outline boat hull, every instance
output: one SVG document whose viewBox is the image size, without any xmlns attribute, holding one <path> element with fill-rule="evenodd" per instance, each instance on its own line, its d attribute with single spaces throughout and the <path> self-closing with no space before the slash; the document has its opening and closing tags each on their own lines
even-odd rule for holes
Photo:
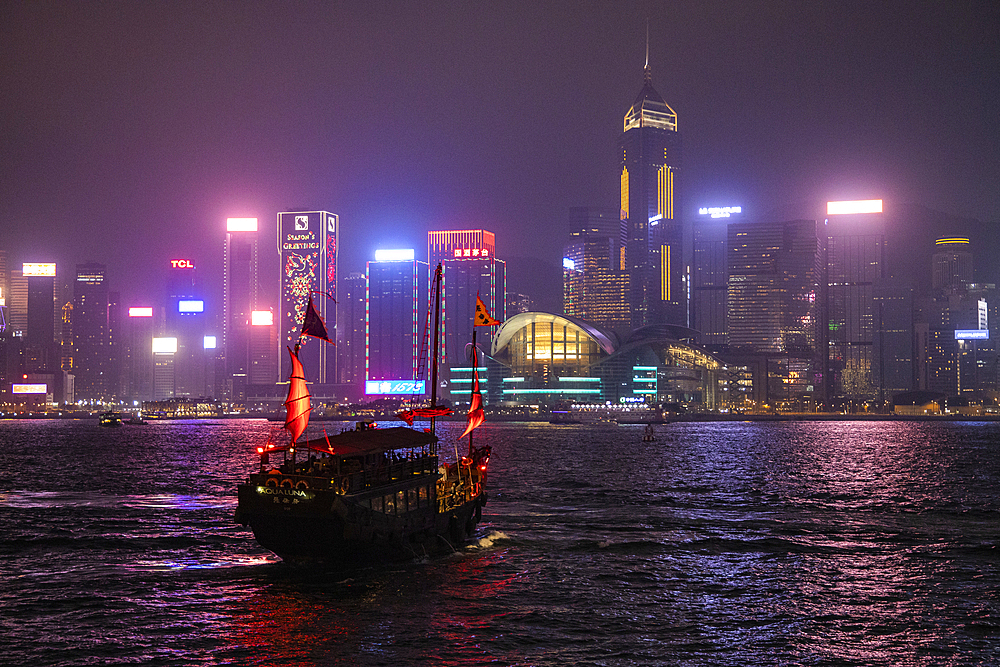
<svg viewBox="0 0 1000 667">
<path fill-rule="evenodd" d="M 400 514 L 390 514 L 372 509 L 372 498 L 406 490 L 398 485 L 390 488 L 353 494 L 343 494 L 331 489 L 316 490 L 300 483 L 301 488 L 273 488 L 251 481 L 238 486 L 239 498 L 236 521 L 251 528 L 256 539 L 262 546 L 288 561 L 321 561 L 330 566 L 354 566 L 376 562 L 403 561 L 455 550 L 472 536 L 481 516 L 481 510 L 487 499 L 485 491 L 441 512 L 436 501 Z"/>
</svg>

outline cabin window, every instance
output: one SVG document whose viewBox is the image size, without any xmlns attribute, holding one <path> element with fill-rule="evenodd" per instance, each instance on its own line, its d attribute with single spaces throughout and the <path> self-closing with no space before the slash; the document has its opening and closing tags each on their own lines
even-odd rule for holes
<svg viewBox="0 0 1000 667">
<path fill-rule="evenodd" d="M 375 497 L 371 499 L 371 510 L 378 512 L 383 512 L 383 501 L 382 497 Z"/>
<path fill-rule="evenodd" d="M 408 489 L 408 506 L 410 510 L 416 509 L 420 506 L 418 501 L 419 495 L 418 489 L 414 488 Z"/>
<path fill-rule="evenodd" d="M 389 495 L 384 497 L 385 509 L 385 513 L 391 515 L 396 514 L 395 507 L 395 495 Z"/>
<path fill-rule="evenodd" d="M 425 507 L 429 506 L 429 487 L 423 486 L 418 489 L 419 493 L 419 502 L 420 506 Z"/>
<path fill-rule="evenodd" d="M 396 504 L 398 513 L 404 513 L 407 511 L 406 502 L 406 496 L 405 491 L 398 491 L 396 494 Z"/>
</svg>

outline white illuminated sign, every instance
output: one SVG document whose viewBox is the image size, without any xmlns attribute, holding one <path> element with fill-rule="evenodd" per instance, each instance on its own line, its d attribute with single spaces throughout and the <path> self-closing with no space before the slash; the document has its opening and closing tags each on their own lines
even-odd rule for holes
<svg viewBox="0 0 1000 667">
<path fill-rule="evenodd" d="M 734 214 L 741 214 L 742 210 L 741 206 L 727 206 L 725 207 L 703 207 L 698 209 L 699 215 L 708 215 L 712 218 L 727 218 Z"/>
<path fill-rule="evenodd" d="M 227 232 L 254 232 L 258 231 L 258 218 L 227 218 Z"/>
<path fill-rule="evenodd" d="M 216 349 L 217 345 L 216 336 L 206 335 L 203 341 L 203 349 Z"/>
<path fill-rule="evenodd" d="M 269 326 L 273 325 L 273 313 L 270 311 L 251 311 L 251 326 Z"/>
<path fill-rule="evenodd" d="M 563 259 L 563 268 L 571 271 L 575 271 L 575 261 L 569 258 L 565 257 Z"/>
<path fill-rule="evenodd" d="M 874 213 L 879 213 L 883 212 L 883 201 L 879 199 L 877 200 L 843 201 L 827 202 L 827 215 L 853 214 Z"/>
<path fill-rule="evenodd" d="M 12 394 L 47 394 L 47 384 L 12 384 Z"/>
<path fill-rule="evenodd" d="M 379 249 L 375 251 L 375 260 L 379 262 L 408 261 L 414 260 L 416 252 L 412 249 Z"/>
<path fill-rule="evenodd" d="M 988 304 L 986 300 L 980 299 L 978 302 L 978 329 L 983 330 L 988 330 Z"/>
<path fill-rule="evenodd" d="M 200 313 L 204 311 L 204 302 L 201 300 L 180 300 L 178 303 L 178 312 L 183 313 Z"/>
<path fill-rule="evenodd" d="M 978 330 L 955 330 L 954 335 L 956 340 L 989 340 L 989 331 L 977 329 Z"/>
<path fill-rule="evenodd" d="M 40 277 L 54 277 L 56 274 L 56 263 L 22 263 L 22 275 L 26 277 L 31 276 Z"/>
<path fill-rule="evenodd" d="M 163 337 L 161 338 L 152 338 L 152 352 L 155 354 L 175 354 L 177 351 L 177 337 Z"/>
<path fill-rule="evenodd" d="M 365 386 L 365 393 L 369 395 L 421 394 L 425 393 L 425 381 L 403 380 L 376 380 L 374 381 L 366 381 Z"/>
<path fill-rule="evenodd" d="M 153 311 L 152 307 L 130 307 L 128 313 L 129 317 L 153 317 Z"/>
</svg>

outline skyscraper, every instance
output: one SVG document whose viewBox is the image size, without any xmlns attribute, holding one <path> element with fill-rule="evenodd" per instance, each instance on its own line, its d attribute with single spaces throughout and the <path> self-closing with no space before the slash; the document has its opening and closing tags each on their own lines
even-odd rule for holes
<svg viewBox="0 0 1000 667">
<path fill-rule="evenodd" d="M 279 381 L 287 380 L 290 370 L 290 359 L 285 347 L 294 347 L 299 336 L 310 296 L 318 313 L 325 323 L 331 339 L 336 341 L 337 311 L 337 267 L 339 219 L 337 215 L 324 211 L 299 211 L 278 213 L 278 247 L 280 258 L 280 296 L 278 326 Z M 307 337 L 303 342 L 299 357 L 309 378 L 318 384 L 332 384 L 336 382 L 337 353 L 335 347 L 324 341 Z"/>
<path fill-rule="evenodd" d="M 23 263 L 22 274 L 27 281 L 27 327 L 23 338 L 24 347 L 23 373 L 56 373 L 59 369 L 59 359 L 55 341 L 54 314 L 54 300 L 56 267 L 55 263 Z"/>
<path fill-rule="evenodd" d="M 443 266 L 441 331 L 442 349 L 446 365 L 465 366 L 468 360 L 467 345 L 471 340 L 477 294 L 482 300 L 493 317 L 502 322 L 507 318 L 506 295 L 506 264 L 495 256 L 495 238 L 493 233 L 483 230 L 460 230 L 456 231 L 432 231 L 428 233 L 428 254 L 431 273 L 439 261 Z M 488 350 L 493 331 L 481 326 L 477 343 Z"/>
<path fill-rule="evenodd" d="M 109 292 L 106 280 L 106 266 L 98 263 L 77 264 L 74 287 L 73 332 L 75 350 L 75 392 L 77 399 L 102 400 L 109 398 L 110 352 L 110 333 L 108 316 L 109 302 Z"/>
<path fill-rule="evenodd" d="M 727 299 L 728 281 L 727 258 L 727 224 L 741 219 L 742 207 L 701 207 L 693 230 L 692 302 L 691 306 L 693 327 L 700 332 L 700 343 L 707 345 L 723 346 L 728 344 Z"/>
<path fill-rule="evenodd" d="M 426 263 L 415 260 L 413 250 L 381 250 L 376 253 L 376 260 L 367 263 L 365 363 L 365 393 L 369 395 L 406 395 L 423 394 L 426 386 L 426 359 L 420 358 L 425 327 L 428 298 L 428 268 Z"/>
<path fill-rule="evenodd" d="M 223 397 L 232 400 L 242 400 L 245 396 L 250 364 L 250 315 L 256 306 L 258 295 L 258 244 L 257 237 L 258 223 L 257 218 L 228 218 L 224 247 L 223 284 L 223 314 L 222 343 L 225 359 L 225 373 Z"/>
<path fill-rule="evenodd" d="M 338 326 L 338 351 L 340 355 L 339 368 L 340 383 L 350 385 L 352 392 L 356 392 L 363 387 L 365 367 L 366 285 L 366 275 L 359 272 L 352 272 L 341 280 L 341 296 L 338 300 L 338 315 L 340 319 Z"/>
<path fill-rule="evenodd" d="M 676 114 L 653 87 L 647 49 L 643 88 L 624 117 L 624 131 L 620 140 L 621 159 L 620 180 L 620 217 L 627 231 L 625 264 L 629 279 L 629 302 L 631 326 L 637 328 L 650 324 L 670 324 L 688 326 L 684 240 L 679 191 L 681 160 L 681 143 Z"/>
</svg>

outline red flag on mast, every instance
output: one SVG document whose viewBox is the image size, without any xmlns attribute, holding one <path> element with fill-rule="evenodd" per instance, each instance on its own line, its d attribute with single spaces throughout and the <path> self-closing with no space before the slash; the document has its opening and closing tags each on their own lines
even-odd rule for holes
<svg viewBox="0 0 1000 667">
<path fill-rule="evenodd" d="M 477 293 L 477 300 L 474 319 L 474 326 L 492 326 L 501 325 L 501 322 L 492 317 L 489 313 L 485 304 Z"/>
<path fill-rule="evenodd" d="M 291 348 L 287 348 L 291 358 L 292 368 L 288 395 L 284 404 L 286 408 L 286 419 L 284 427 L 290 432 L 293 444 L 304 432 L 308 424 L 310 405 L 310 397 L 305 380 L 303 367 L 296 354 Z"/>
<path fill-rule="evenodd" d="M 460 437 L 462 438 L 469 434 L 484 422 L 485 418 L 478 374 L 478 357 L 476 348 L 473 346 L 472 355 L 473 378 L 471 402 L 467 417 L 467 427 Z"/>
</svg>

